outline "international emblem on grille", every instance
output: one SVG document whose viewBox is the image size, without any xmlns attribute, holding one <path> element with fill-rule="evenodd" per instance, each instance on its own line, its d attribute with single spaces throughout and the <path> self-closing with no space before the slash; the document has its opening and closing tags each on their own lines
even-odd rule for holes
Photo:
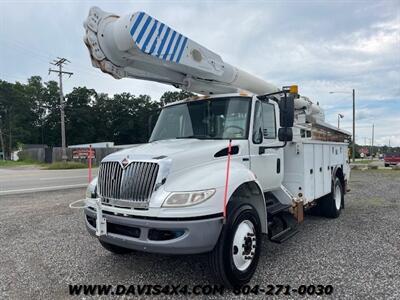
<svg viewBox="0 0 400 300">
<path fill-rule="evenodd" d="M 129 163 L 128 159 L 126 158 L 124 158 L 121 163 L 123 168 L 127 168 L 126 167 Z"/>
</svg>

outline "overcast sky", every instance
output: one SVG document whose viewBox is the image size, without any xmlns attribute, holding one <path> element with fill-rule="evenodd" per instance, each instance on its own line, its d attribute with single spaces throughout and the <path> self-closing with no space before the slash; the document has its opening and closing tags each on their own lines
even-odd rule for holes
<svg viewBox="0 0 400 300">
<path fill-rule="evenodd" d="M 356 89 L 356 143 L 370 143 L 372 123 L 375 124 L 375 144 L 380 145 L 388 144 L 400 146 L 400 1 L 216 1 L 61 1 L 0 1 L 0 80 L 27 82 L 26 78 L 32 75 L 40 75 L 45 81 L 57 79 L 54 74 L 48 75 L 49 61 L 58 56 L 65 57 L 72 61 L 66 70 L 74 72 L 73 76 L 65 81 L 65 93 L 77 86 L 86 86 L 97 91 L 111 94 L 125 92 L 136 94 L 150 94 L 155 100 L 164 92 L 175 88 L 160 84 L 129 79 L 116 80 L 91 66 L 88 52 L 83 42 L 83 22 L 87 16 L 90 7 L 95 5 L 105 10 L 121 15 L 140 10 L 148 13 L 185 35 L 221 55 L 223 60 L 252 73 L 278 86 L 298 84 L 300 93 L 318 102 L 326 111 L 326 118 L 329 123 L 337 124 L 337 113 L 344 114 L 340 127 L 351 131 L 352 113 L 351 89 Z M 340 91 L 344 93 L 330 95 L 329 91 Z"/>
</svg>

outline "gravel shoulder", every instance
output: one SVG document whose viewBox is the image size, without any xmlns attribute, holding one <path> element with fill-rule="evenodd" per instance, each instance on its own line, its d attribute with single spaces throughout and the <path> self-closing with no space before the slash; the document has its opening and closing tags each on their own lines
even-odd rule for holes
<svg viewBox="0 0 400 300">
<path fill-rule="evenodd" d="M 62 299 L 71 298 L 68 294 L 68 284 L 187 284 L 193 286 L 197 284 L 210 284 L 205 255 L 185 256 L 170 256 L 141 253 L 130 255 L 116 256 L 103 249 L 96 240 L 88 235 L 85 228 L 82 211 L 69 209 L 67 204 L 84 196 L 84 189 L 72 189 L 64 191 L 1 196 L 0 227 L 1 246 L 0 251 L 0 299 L 24 299 L 29 298 Z M 250 284 L 264 286 L 271 284 L 286 284 L 296 287 L 303 284 L 331 284 L 334 288 L 333 298 L 400 299 L 400 171 L 382 170 L 354 171 L 351 178 L 351 191 L 346 197 L 346 207 L 339 218 L 331 220 L 317 216 L 307 215 L 305 220 L 299 227 L 299 234 L 281 245 L 264 241 L 262 254 L 257 271 Z"/>
</svg>

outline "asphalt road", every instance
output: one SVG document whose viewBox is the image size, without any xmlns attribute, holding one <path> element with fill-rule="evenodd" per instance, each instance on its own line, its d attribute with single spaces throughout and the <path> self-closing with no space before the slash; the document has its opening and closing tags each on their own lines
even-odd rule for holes
<svg viewBox="0 0 400 300">
<path fill-rule="evenodd" d="M 1 246 L 0 251 L 0 299 L 69 299 L 68 284 L 187 284 L 193 286 L 197 284 L 211 284 L 205 255 L 185 256 L 170 256 L 140 253 L 118 256 L 110 253 L 102 248 L 95 238 L 89 236 L 84 226 L 82 211 L 69 209 L 67 204 L 83 196 L 84 188 L 19 195 L 0 196 L 0 227 Z M 294 286 L 315 284 L 332 285 L 334 289 L 331 299 L 400 299 L 400 171 L 370 170 L 371 171 L 353 171 L 351 181 L 352 192 L 346 196 L 346 207 L 338 219 L 327 219 L 317 216 L 307 215 L 305 220 L 299 227 L 299 233 L 282 245 L 264 242 L 258 269 L 250 284 L 254 285 L 281 284 Z M 288 298 L 300 298 L 295 293 Z M 265 299 L 259 295 L 256 299 Z"/>
<path fill-rule="evenodd" d="M 34 166 L 27 166 L 3 169 L 5 168 L 0 168 L 0 197 L 3 195 L 14 194 L 29 193 L 42 191 L 57 190 L 63 189 L 83 187 L 88 184 L 88 169 L 56 170 L 42 170 Z M 97 173 L 97 169 L 93 169 L 92 174 L 94 177 Z"/>
</svg>

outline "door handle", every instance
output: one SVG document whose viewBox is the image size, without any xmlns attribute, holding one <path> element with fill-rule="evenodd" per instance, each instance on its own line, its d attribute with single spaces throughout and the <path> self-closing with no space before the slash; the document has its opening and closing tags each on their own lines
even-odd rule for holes
<svg viewBox="0 0 400 300">
<path fill-rule="evenodd" d="M 281 147 L 269 146 L 260 146 L 259 149 L 259 155 L 265 154 L 266 150 L 269 149 L 274 149 L 276 150 Z"/>
</svg>

